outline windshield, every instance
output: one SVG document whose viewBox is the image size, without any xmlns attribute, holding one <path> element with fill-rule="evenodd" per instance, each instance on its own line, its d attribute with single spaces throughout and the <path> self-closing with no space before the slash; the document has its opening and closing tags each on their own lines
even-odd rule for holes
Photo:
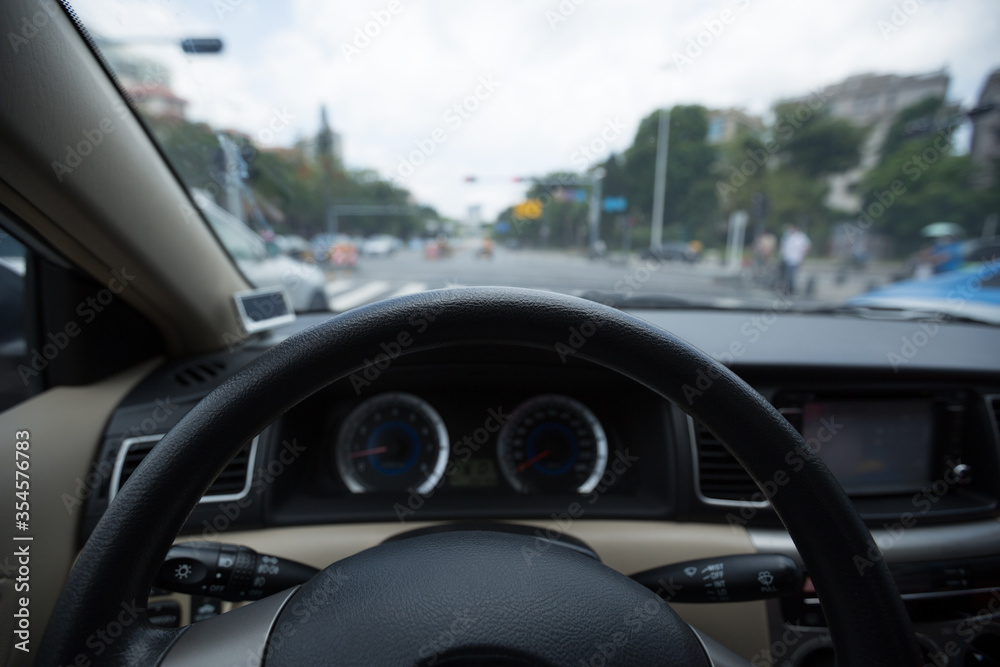
<svg viewBox="0 0 1000 667">
<path fill-rule="evenodd" d="M 298 308 L 344 310 L 379 298 L 454 285 L 509 285 L 556 290 L 639 307 L 731 307 L 772 304 L 925 310 L 998 321 L 997 220 L 1000 207 L 1000 8 L 994 0 L 810 3 L 739 0 L 729 3 L 573 0 L 527 3 L 377 1 L 364 3 L 141 0 L 81 0 L 71 3 L 167 158 L 244 274 L 260 287 L 293 276 Z"/>
</svg>

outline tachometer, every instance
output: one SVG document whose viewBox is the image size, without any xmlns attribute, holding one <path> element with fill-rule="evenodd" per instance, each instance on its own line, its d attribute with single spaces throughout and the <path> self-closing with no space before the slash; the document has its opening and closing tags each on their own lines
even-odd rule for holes
<svg viewBox="0 0 1000 667">
<path fill-rule="evenodd" d="M 430 404 L 414 395 L 396 392 L 383 394 L 365 401 L 350 413 L 341 428 L 335 449 L 335 464 L 347 488 L 353 493 L 376 492 L 405 492 L 412 489 L 421 494 L 428 493 L 439 483 L 446 469 L 449 453 L 448 434 L 443 421 Z"/>
<path fill-rule="evenodd" d="M 608 457 L 607 437 L 597 417 L 583 404 L 569 397 L 558 395 L 542 395 L 525 402 L 514 411 L 499 434 L 498 455 L 500 467 L 506 479 L 518 491 L 524 493 L 541 492 L 588 493 L 596 487 L 605 469 Z"/>
</svg>

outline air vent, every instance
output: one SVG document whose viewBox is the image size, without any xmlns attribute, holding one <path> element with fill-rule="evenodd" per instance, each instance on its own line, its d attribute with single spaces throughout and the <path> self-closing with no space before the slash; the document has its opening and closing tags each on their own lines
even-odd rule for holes
<svg viewBox="0 0 1000 667">
<path fill-rule="evenodd" d="M 690 418 L 694 438 L 697 464 L 697 478 L 701 496 L 708 501 L 747 502 L 760 491 L 749 475 L 718 439 L 699 422 Z"/>
<path fill-rule="evenodd" d="M 174 379 L 177 384 L 183 387 L 194 387 L 206 383 L 218 376 L 225 368 L 225 364 L 217 361 L 209 361 L 192 364 L 183 368 L 175 373 Z"/>
<path fill-rule="evenodd" d="M 249 491 L 258 438 L 255 437 L 253 441 L 242 448 L 213 482 L 200 502 L 217 502 L 237 500 Z M 127 439 L 123 442 L 117 458 L 114 472 L 111 479 L 110 500 L 116 494 L 156 444 L 164 435 L 158 435 Z"/>
</svg>

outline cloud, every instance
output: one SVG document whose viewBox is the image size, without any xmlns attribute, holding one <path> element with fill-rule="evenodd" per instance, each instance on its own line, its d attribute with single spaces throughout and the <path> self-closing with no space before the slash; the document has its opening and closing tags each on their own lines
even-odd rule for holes
<svg viewBox="0 0 1000 667">
<path fill-rule="evenodd" d="M 487 220 L 524 192 L 507 179 L 574 167 L 572 157 L 579 146 L 599 134 L 608 118 L 621 117 L 627 129 L 607 149 L 619 151 L 628 146 L 642 117 L 661 105 L 700 103 L 712 107 L 738 106 L 763 115 L 777 99 L 799 95 L 861 72 L 913 74 L 947 67 L 952 77 L 951 97 L 970 106 L 989 71 L 1000 64 L 1000 8 L 994 0 L 843 0 L 838 3 L 796 3 L 773 0 L 673 3 L 656 0 L 552 0 L 493 3 L 452 0 L 425 2 L 398 0 L 393 14 L 388 0 L 336 3 L 314 0 L 255 2 L 251 0 L 114 2 L 109 12 L 96 0 L 73 3 L 87 24 L 110 38 L 155 34 L 223 37 L 227 48 L 221 56 L 183 56 L 176 47 L 136 47 L 172 68 L 176 92 L 189 100 L 191 117 L 253 134 L 267 123 L 275 108 L 287 108 L 295 117 L 294 127 L 273 140 L 286 145 L 317 130 L 320 104 L 326 104 L 334 127 L 342 134 L 348 166 L 374 168 L 386 177 L 396 172 L 399 162 L 436 128 L 447 128 L 446 113 L 473 93 L 481 76 L 502 82 L 405 182 L 419 200 L 458 218 L 471 203 L 482 203 Z M 888 35 L 878 26 L 903 8 L 906 20 Z M 470 186 L 462 181 L 469 173 L 497 179 Z M 695 58 L 686 55 L 692 42 L 702 47 Z M 677 67 L 676 54 L 691 58 L 687 66 Z M 233 7 L 220 15 L 219 2 Z"/>
</svg>

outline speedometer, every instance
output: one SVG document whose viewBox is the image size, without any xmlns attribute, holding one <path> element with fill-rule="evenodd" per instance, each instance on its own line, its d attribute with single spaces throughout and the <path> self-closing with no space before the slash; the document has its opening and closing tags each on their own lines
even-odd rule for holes
<svg viewBox="0 0 1000 667">
<path fill-rule="evenodd" d="M 542 395 L 525 402 L 514 411 L 499 434 L 498 457 L 501 470 L 512 487 L 522 493 L 545 492 L 589 493 L 596 487 L 605 469 L 608 457 L 607 437 L 599 421 L 589 409 L 577 400 L 561 395 Z"/>
<path fill-rule="evenodd" d="M 379 395 L 364 402 L 350 413 L 342 425 L 335 448 L 335 463 L 342 480 L 352 493 L 377 492 L 406 492 L 412 489 L 420 494 L 427 494 L 440 482 L 446 469 L 449 453 L 448 433 L 442 419 L 430 404 L 414 395 L 396 392 Z"/>
</svg>

